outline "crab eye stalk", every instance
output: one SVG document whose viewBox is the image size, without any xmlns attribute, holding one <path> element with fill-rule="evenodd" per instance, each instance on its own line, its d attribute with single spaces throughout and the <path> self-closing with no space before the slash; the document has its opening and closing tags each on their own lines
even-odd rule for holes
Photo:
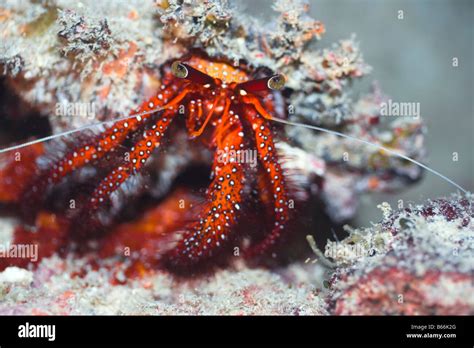
<svg viewBox="0 0 474 348">
<path fill-rule="evenodd" d="M 188 70 L 185 65 L 178 61 L 175 61 L 171 66 L 171 70 L 174 76 L 178 77 L 179 78 L 185 78 L 187 77 L 189 73 Z"/>
<path fill-rule="evenodd" d="M 176 61 L 171 65 L 171 70 L 174 76 L 179 78 L 186 79 L 192 82 L 206 86 L 207 85 L 211 85 L 215 84 L 214 79 L 208 75 L 184 63 Z"/>
<path fill-rule="evenodd" d="M 286 80 L 283 74 L 277 74 L 272 76 L 260 79 L 253 80 L 241 83 L 237 87 L 241 90 L 252 93 L 262 91 L 276 90 L 280 90 L 284 87 Z"/>
<path fill-rule="evenodd" d="M 274 90 L 280 90 L 284 87 L 286 82 L 286 78 L 281 74 L 277 74 L 269 78 L 267 84 L 269 89 Z"/>
</svg>

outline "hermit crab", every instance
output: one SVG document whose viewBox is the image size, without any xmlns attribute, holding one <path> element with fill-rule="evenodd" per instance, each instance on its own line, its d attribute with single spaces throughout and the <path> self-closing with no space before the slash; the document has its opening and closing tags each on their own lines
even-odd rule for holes
<svg viewBox="0 0 474 348">
<path fill-rule="evenodd" d="M 224 60 L 215 59 L 197 52 L 180 59 L 166 63 L 163 68 L 161 86 L 155 94 L 127 117 L 117 121 L 100 133 L 82 137 L 69 145 L 59 158 L 49 160 L 48 165 L 36 168 L 34 177 L 23 190 L 20 201 L 28 203 L 27 214 L 31 215 L 31 206 L 40 206 L 50 189 L 82 167 L 95 166 L 102 169 L 96 173 L 94 188 L 70 217 L 72 224 L 72 234 L 86 234 L 93 230 L 101 228 L 100 211 L 107 208 L 110 197 L 129 179 L 141 171 L 146 162 L 161 146 L 171 123 L 183 119 L 190 140 L 204 143 L 214 154 L 210 184 L 205 193 L 205 202 L 201 204 L 200 211 L 193 221 L 185 222 L 181 229 L 175 233 L 175 241 L 164 250 L 157 250 L 164 265 L 174 268 L 187 268 L 208 260 L 225 248 L 229 242 L 240 238 L 236 235 L 251 195 L 257 195 L 272 224 L 256 242 L 246 247 L 244 253 L 249 257 L 264 254 L 273 248 L 287 231 L 293 215 L 292 194 L 296 190 L 282 167 L 276 144 L 278 136 L 272 127 L 271 121 L 278 111 L 275 95 L 284 87 L 285 77 L 280 74 L 271 74 L 261 77 L 258 72 L 253 74 L 244 64 L 235 67 Z M 252 169 L 245 159 L 244 152 L 254 152 L 259 165 Z"/>
</svg>

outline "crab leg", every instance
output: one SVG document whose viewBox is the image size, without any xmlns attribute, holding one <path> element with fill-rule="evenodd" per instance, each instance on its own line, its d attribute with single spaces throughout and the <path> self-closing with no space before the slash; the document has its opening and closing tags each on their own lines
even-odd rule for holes
<svg viewBox="0 0 474 348">
<path fill-rule="evenodd" d="M 89 207 L 96 210 L 112 193 L 118 189 L 123 182 L 136 173 L 138 173 L 152 153 L 152 151 L 160 146 L 160 142 L 167 129 L 177 112 L 176 107 L 169 107 L 163 114 L 155 124 L 149 129 L 145 131 L 139 141 L 132 147 L 127 160 L 122 165 L 117 167 L 108 174 L 99 184 L 93 192 L 89 201 Z"/>
<path fill-rule="evenodd" d="M 172 107 L 180 102 L 186 95 L 188 91 L 186 89 L 180 93 L 176 93 L 175 88 L 168 88 L 163 86 L 159 93 L 151 98 L 135 111 L 131 115 L 137 114 L 138 116 L 116 122 L 113 126 L 102 133 L 97 137 L 91 137 L 84 143 L 70 150 L 60 159 L 54 162 L 47 168 L 40 170 L 35 179 L 27 188 L 23 193 L 20 201 L 28 203 L 27 211 L 27 215 L 31 217 L 31 210 L 32 202 L 37 202 L 41 200 L 44 192 L 48 185 L 57 183 L 66 176 L 82 166 L 92 161 L 95 161 L 103 157 L 107 152 L 112 150 L 126 139 L 128 135 L 137 130 L 141 124 L 156 113 L 152 113 L 140 116 L 140 114 L 157 109 L 168 108 Z"/>
<path fill-rule="evenodd" d="M 176 246 L 164 255 L 165 265 L 174 268 L 185 268 L 211 257 L 230 240 L 240 214 L 244 189 L 244 164 L 237 160 L 238 152 L 244 148 L 243 128 L 239 118 L 223 115 L 223 121 L 220 125 L 232 123 L 232 130 L 221 133 L 224 138 L 218 142 L 213 164 L 212 181 L 206 193 L 206 202 L 200 215 L 200 219 L 187 226 L 181 239 Z"/>
<path fill-rule="evenodd" d="M 252 126 L 255 136 L 255 142 L 260 162 L 270 182 L 269 188 L 271 191 L 274 209 L 274 226 L 270 234 L 257 244 L 249 248 L 246 252 L 246 256 L 251 258 L 256 255 L 264 253 L 277 243 L 286 227 L 291 215 L 291 211 L 289 207 L 288 189 L 278 157 L 271 130 L 266 119 L 252 109 L 246 108 L 246 114 Z"/>
</svg>

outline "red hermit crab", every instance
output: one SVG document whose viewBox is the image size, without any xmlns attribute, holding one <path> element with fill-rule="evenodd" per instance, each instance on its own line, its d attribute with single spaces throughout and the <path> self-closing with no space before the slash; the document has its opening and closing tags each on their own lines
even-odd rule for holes
<svg viewBox="0 0 474 348">
<path fill-rule="evenodd" d="M 127 118 L 118 121 L 101 133 L 86 137 L 68 148 L 60 159 L 54 160 L 46 168 L 40 169 L 22 194 L 22 201 L 31 203 L 41 201 L 50 188 L 80 168 L 89 165 L 106 167 L 105 175 L 98 179 L 95 187 L 72 219 L 73 231 L 84 233 L 100 223 L 96 213 L 107 204 L 110 197 L 129 178 L 138 173 L 155 150 L 159 148 L 170 124 L 178 118 L 183 118 L 190 138 L 204 143 L 215 153 L 212 167 L 211 182 L 206 192 L 206 200 L 195 220 L 184 225 L 179 233 L 180 238 L 161 257 L 164 264 L 173 268 L 188 267 L 211 258 L 235 237 L 250 191 L 260 192 L 260 199 L 267 208 L 274 226 L 257 242 L 246 249 L 246 253 L 250 256 L 264 253 L 273 247 L 287 228 L 292 214 L 289 205 L 291 191 L 286 175 L 281 166 L 270 121 L 276 112 L 275 93 L 284 87 L 285 79 L 283 75 L 275 74 L 262 78 L 255 77 L 243 66 L 235 67 L 224 61 L 210 58 L 202 54 L 194 53 L 180 60 L 168 63 L 163 67 L 162 84 L 154 96 L 145 102 Z M 258 168 L 249 169 L 249 164 L 241 160 L 245 151 L 253 151 L 258 159 Z M 111 156 L 115 157 L 115 161 L 110 161 Z"/>
</svg>

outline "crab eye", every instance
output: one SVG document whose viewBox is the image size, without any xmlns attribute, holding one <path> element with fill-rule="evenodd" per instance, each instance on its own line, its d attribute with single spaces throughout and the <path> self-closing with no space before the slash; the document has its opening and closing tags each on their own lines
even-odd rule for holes
<svg viewBox="0 0 474 348">
<path fill-rule="evenodd" d="M 276 90 L 280 90 L 285 86 L 286 78 L 281 74 L 278 74 L 268 77 L 244 82 L 237 85 L 237 88 L 241 90 L 241 93 L 248 93 L 246 92 L 252 93 L 262 91 Z"/>
<path fill-rule="evenodd" d="M 214 79 L 208 75 L 186 64 L 179 61 L 175 61 L 171 66 L 171 70 L 174 76 L 180 78 L 185 79 L 190 81 L 204 86 L 209 85 L 208 87 L 215 84 Z"/>
<path fill-rule="evenodd" d="M 268 80 L 267 84 L 268 88 L 272 90 L 281 90 L 284 86 L 286 82 L 286 78 L 282 74 L 278 74 L 273 76 Z"/>
<path fill-rule="evenodd" d="M 185 78 L 187 77 L 189 73 L 188 70 L 185 65 L 178 61 L 174 61 L 171 67 L 172 74 L 179 78 Z"/>
</svg>

